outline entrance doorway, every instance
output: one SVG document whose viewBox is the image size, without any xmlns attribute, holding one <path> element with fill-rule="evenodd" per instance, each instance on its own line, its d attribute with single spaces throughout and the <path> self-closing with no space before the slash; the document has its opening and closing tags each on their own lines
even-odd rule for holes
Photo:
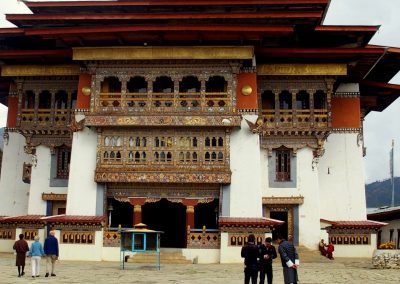
<svg viewBox="0 0 400 284">
<path fill-rule="evenodd" d="M 160 201 L 153 203 L 147 203 L 142 206 L 142 222 L 147 225 L 151 229 L 165 232 L 161 236 L 161 247 L 165 247 L 182 248 L 186 247 L 185 233 L 186 219 L 186 207 L 181 203 L 175 203 L 171 202 L 166 199 L 161 199 Z"/>
<path fill-rule="evenodd" d="M 286 222 L 280 226 L 277 226 L 273 232 L 272 231 L 272 236 L 274 240 L 276 239 L 277 235 L 281 235 L 283 238 L 287 240 L 288 238 L 288 212 L 286 211 L 271 211 L 270 214 L 270 218 Z"/>
</svg>

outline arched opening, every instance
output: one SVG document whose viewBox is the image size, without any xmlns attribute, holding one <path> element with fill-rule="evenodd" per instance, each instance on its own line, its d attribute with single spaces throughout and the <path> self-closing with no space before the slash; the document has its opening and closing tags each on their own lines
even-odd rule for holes
<svg viewBox="0 0 400 284">
<path fill-rule="evenodd" d="M 111 215 L 111 222 L 110 227 L 118 227 L 120 224 L 122 228 L 132 228 L 133 226 L 132 222 L 133 218 L 133 206 L 128 202 L 121 202 L 114 199 L 108 199 L 107 201 L 109 209 L 110 208 L 112 208 L 112 212 L 110 209 Z"/>
<path fill-rule="evenodd" d="M 61 90 L 55 94 L 55 109 L 67 109 L 68 107 L 68 95 L 65 91 Z"/>
<path fill-rule="evenodd" d="M 101 93 L 120 93 L 122 84 L 121 83 L 117 77 L 106 77 L 101 83 Z"/>
<path fill-rule="evenodd" d="M 310 109 L 310 102 L 309 95 L 306 91 L 302 90 L 296 94 L 296 109 L 303 110 Z"/>
<path fill-rule="evenodd" d="M 35 93 L 32 91 L 26 91 L 24 95 L 23 106 L 24 109 L 34 109 L 35 105 Z"/>
<path fill-rule="evenodd" d="M 326 93 L 324 91 L 320 90 L 318 90 L 314 95 L 314 109 L 327 109 L 327 102 Z"/>
<path fill-rule="evenodd" d="M 265 91 L 261 94 L 261 98 L 262 110 L 274 110 L 275 108 L 275 96 L 273 92 L 269 90 L 266 91 Z"/>
<path fill-rule="evenodd" d="M 161 199 L 160 201 L 152 203 L 147 203 L 142 206 L 142 222 L 146 224 L 151 229 L 165 232 L 161 236 L 161 247 L 167 247 L 182 248 L 186 246 L 185 234 L 186 218 L 186 207 L 181 203 L 170 202 L 166 199 Z"/>
<path fill-rule="evenodd" d="M 51 95 L 49 91 L 45 90 L 46 91 L 42 91 L 39 95 L 39 109 L 51 109 Z"/>
<path fill-rule="evenodd" d="M 194 216 L 195 226 L 196 229 L 202 229 L 204 225 L 207 229 L 217 229 L 218 227 L 218 211 L 219 203 L 218 199 L 214 199 L 212 202 L 206 203 L 199 203 L 199 204 L 195 206 L 195 212 Z"/>
<path fill-rule="evenodd" d="M 201 84 L 197 77 L 193 76 L 185 76 L 187 77 L 183 77 L 181 82 L 179 84 L 179 92 L 184 93 L 188 92 L 192 93 L 196 92 L 200 92 Z"/>
<path fill-rule="evenodd" d="M 206 92 L 211 92 L 209 93 L 216 92 L 227 92 L 227 82 L 224 77 L 220 76 L 211 76 L 206 83 Z"/>
<path fill-rule="evenodd" d="M 292 109 L 292 96 L 290 92 L 288 91 L 282 91 L 279 96 L 279 100 L 280 108 L 281 109 L 287 110 Z"/>
<path fill-rule="evenodd" d="M 136 76 L 131 78 L 130 79 L 127 83 L 127 89 L 129 93 L 147 93 L 148 84 L 145 79 L 145 78 L 140 76 Z"/>
<path fill-rule="evenodd" d="M 156 93 L 169 93 L 173 92 L 174 88 L 174 83 L 170 77 L 164 76 L 159 76 L 161 77 L 157 77 L 153 84 L 153 92 Z"/>
</svg>

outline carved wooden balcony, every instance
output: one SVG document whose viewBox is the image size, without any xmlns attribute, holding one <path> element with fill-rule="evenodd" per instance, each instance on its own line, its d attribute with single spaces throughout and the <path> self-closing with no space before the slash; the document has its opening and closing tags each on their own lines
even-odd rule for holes
<svg viewBox="0 0 400 284">
<path fill-rule="evenodd" d="M 19 120 L 17 126 L 22 129 L 35 129 L 39 130 L 44 129 L 67 129 L 69 124 L 71 120 L 71 110 L 67 109 L 22 109 L 19 115 Z"/>
<path fill-rule="evenodd" d="M 327 109 L 280 109 L 278 110 L 263 110 L 261 116 L 257 122 L 257 126 L 265 131 L 270 132 L 290 132 L 294 131 L 307 132 L 324 131 L 328 130 L 330 126 L 329 121 L 329 117 Z"/>
<path fill-rule="evenodd" d="M 196 92 L 191 92 L 179 93 L 176 95 L 172 92 L 166 92 L 162 93 L 127 93 L 123 95 L 120 93 L 100 93 L 94 111 L 96 113 L 133 113 L 140 114 L 145 112 L 164 113 L 178 113 L 182 114 L 189 113 L 214 113 L 218 114 L 223 113 L 232 113 L 234 109 L 232 106 L 231 99 L 227 92 L 206 93 Z"/>
</svg>

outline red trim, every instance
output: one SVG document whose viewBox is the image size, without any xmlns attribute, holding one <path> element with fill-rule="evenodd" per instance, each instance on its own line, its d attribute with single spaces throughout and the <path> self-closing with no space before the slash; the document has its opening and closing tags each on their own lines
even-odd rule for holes
<svg viewBox="0 0 400 284">
<path fill-rule="evenodd" d="M 172 6 L 181 5 L 185 6 L 194 5 L 204 6 L 205 5 L 209 6 L 216 5 L 284 5 L 307 4 L 328 4 L 330 0 L 221 0 L 217 1 L 207 0 L 175 0 L 171 1 L 159 0 L 138 0 L 134 1 L 82 1 L 76 2 L 72 1 L 58 2 L 54 1 L 38 2 L 24 2 L 28 8 L 32 7 L 73 7 L 108 6 Z"/>
<path fill-rule="evenodd" d="M 315 31 L 345 31 L 358 32 L 356 31 L 365 32 L 376 32 L 379 28 L 381 26 L 332 26 L 325 25 L 321 26 L 317 26 L 315 29 Z"/>
<path fill-rule="evenodd" d="M 8 21 L 25 20 L 134 20 L 157 19 L 257 19 L 270 18 L 274 19 L 279 18 L 322 18 L 322 12 L 303 12 L 289 11 L 287 12 L 277 11 L 275 12 L 242 12 L 220 13 L 170 13 L 158 14 L 130 13 L 126 14 L 118 13 L 105 13 L 71 14 L 9 14 L 5 16 Z"/>
<path fill-rule="evenodd" d="M 383 82 L 369 81 L 365 80 L 360 82 L 362 83 L 360 84 L 367 86 L 380 88 L 396 90 L 400 90 L 400 85 L 387 83 Z"/>
<path fill-rule="evenodd" d="M 24 32 L 24 29 L 18 28 L 0 28 L 0 34 L 20 34 Z"/>
<path fill-rule="evenodd" d="M 89 222 L 96 223 L 100 223 L 105 220 L 105 216 L 87 216 L 67 215 L 54 215 L 56 216 L 52 216 L 42 217 L 41 220 L 44 221 L 53 223 L 54 222 L 62 222 L 67 223 L 65 222 L 76 223 L 82 223 Z"/>
<path fill-rule="evenodd" d="M 321 222 L 327 223 L 332 225 L 332 227 L 341 228 L 379 228 L 387 225 L 387 223 L 380 222 L 367 220 L 355 221 L 333 221 L 324 219 L 320 219 Z"/>
<path fill-rule="evenodd" d="M 213 25 L 207 24 L 175 24 L 171 25 L 159 24 L 150 24 L 148 25 L 126 25 L 93 27 L 79 27 L 57 28 L 31 29 L 25 31 L 25 35 L 54 35 L 73 34 L 96 33 L 105 33 L 126 32 L 149 31 L 201 31 L 218 32 L 222 31 L 227 32 L 234 32 L 238 31 L 247 32 L 255 31 L 260 32 L 275 32 L 273 33 L 292 32 L 295 30 L 290 26 L 264 26 L 241 24 L 217 24 Z"/>
<path fill-rule="evenodd" d="M 36 222 L 44 222 L 40 219 L 45 216 L 41 215 L 23 215 L 21 216 L 14 216 L 2 217 L 0 220 L 1 223 L 15 223 Z"/>
</svg>

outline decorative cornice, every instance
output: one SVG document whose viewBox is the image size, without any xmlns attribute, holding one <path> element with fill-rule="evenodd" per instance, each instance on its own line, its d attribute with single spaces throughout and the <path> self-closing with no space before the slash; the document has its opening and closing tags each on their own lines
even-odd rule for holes
<svg viewBox="0 0 400 284">
<path fill-rule="evenodd" d="M 356 98 L 360 97 L 360 92 L 337 92 L 333 93 L 333 98 Z"/>
<path fill-rule="evenodd" d="M 257 75 L 272 75 L 276 76 L 299 75 L 333 75 L 337 76 L 338 75 L 343 75 L 343 76 L 347 75 L 347 64 L 262 64 L 257 66 Z"/>
<path fill-rule="evenodd" d="M 73 60 L 172 60 L 187 60 L 194 59 L 198 60 L 215 59 L 252 59 L 254 54 L 254 48 L 251 46 L 182 46 L 160 47 L 156 46 L 152 47 L 146 47 L 129 46 L 125 47 L 81 47 L 73 48 Z"/>
<path fill-rule="evenodd" d="M 67 199 L 67 194 L 63 194 L 49 193 L 42 193 L 42 200 L 49 201 L 66 201 Z"/>
<path fill-rule="evenodd" d="M 85 125 L 90 126 L 200 126 L 237 127 L 241 125 L 241 115 L 208 116 L 204 115 L 190 116 L 177 115 L 171 116 L 164 115 L 152 116 L 148 115 L 134 116 L 115 116 L 95 115 L 87 114 L 86 118 Z"/>
<path fill-rule="evenodd" d="M 141 183 L 208 183 L 225 184 L 229 184 L 231 180 L 231 172 L 226 172 L 219 171 L 211 172 L 182 173 L 174 172 L 121 172 L 123 171 L 115 172 L 110 172 L 110 169 L 106 168 L 96 168 L 95 179 L 96 182 L 119 182 L 128 183 L 132 182 Z"/>
<path fill-rule="evenodd" d="M 273 197 L 263 197 L 262 200 L 262 204 L 271 205 L 289 205 L 293 204 L 300 205 L 304 203 L 304 197 L 302 196 L 281 197 L 276 197 L 272 196 Z"/>
<path fill-rule="evenodd" d="M 362 128 L 333 128 L 331 132 L 334 133 L 339 133 L 343 134 L 348 133 L 360 133 L 362 130 Z"/>
<path fill-rule="evenodd" d="M 1 67 L 1 76 L 5 77 L 9 76 L 15 77 L 38 76 L 75 76 L 80 74 L 80 70 L 79 65 L 6 65 Z"/>
</svg>

